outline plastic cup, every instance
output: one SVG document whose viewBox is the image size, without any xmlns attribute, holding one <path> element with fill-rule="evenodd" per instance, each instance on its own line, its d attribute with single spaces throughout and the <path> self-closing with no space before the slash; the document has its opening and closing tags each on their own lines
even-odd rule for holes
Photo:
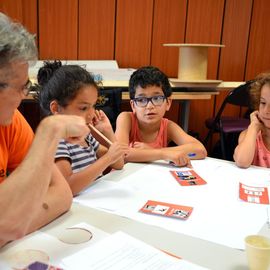
<svg viewBox="0 0 270 270">
<path fill-rule="evenodd" d="M 270 270 L 270 238 L 264 237 L 266 236 L 256 235 L 250 235 L 245 238 L 245 244 L 247 257 L 248 265 L 250 270 Z"/>
</svg>

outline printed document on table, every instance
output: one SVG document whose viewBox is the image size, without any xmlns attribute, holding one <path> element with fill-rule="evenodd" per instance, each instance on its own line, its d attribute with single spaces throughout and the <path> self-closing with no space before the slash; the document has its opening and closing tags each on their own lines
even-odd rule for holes
<svg viewBox="0 0 270 270">
<path fill-rule="evenodd" d="M 176 258 L 161 251 L 153 247 L 122 232 L 117 232 L 95 244 L 95 245 L 63 259 L 63 264 L 66 270 L 73 270 L 77 269 L 84 270 L 103 270 L 107 269 L 114 270 L 149 270 L 147 269 L 156 270 L 160 270 L 164 269 L 169 270 L 205 270 L 207 269 L 181 259 Z"/>
</svg>

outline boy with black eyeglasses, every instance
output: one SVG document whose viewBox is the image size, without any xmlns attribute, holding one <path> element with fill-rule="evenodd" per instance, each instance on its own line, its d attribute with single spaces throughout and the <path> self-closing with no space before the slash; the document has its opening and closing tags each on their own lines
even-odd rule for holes
<svg viewBox="0 0 270 270">
<path fill-rule="evenodd" d="M 126 161 L 135 162 L 149 162 L 157 160 L 165 160 L 173 162 L 177 166 L 190 166 L 190 158 L 195 159 L 202 159 L 206 157 L 207 153 L 205 147 L 196 139 L 188 134 L 178 125 L 172 121 L 164 118 L 165 113 L 170 109 L 172 101 L 170 97 L 172 93 L 171 87 L 168 79 L 166 75 L 156 67 L 148 66 L 136 70 L 131 76 L 129 83 L 130 104 L 133 112 L 123 112 L 118 116 L 116 124 L 116 136 L 118 141 L 124 143 L 128 143 L 131 148 L 128 155 L 126 157 Z M 170 142 L 173 142 L 177 145 L 173 147 L 168 147 Z"/>
</svg>

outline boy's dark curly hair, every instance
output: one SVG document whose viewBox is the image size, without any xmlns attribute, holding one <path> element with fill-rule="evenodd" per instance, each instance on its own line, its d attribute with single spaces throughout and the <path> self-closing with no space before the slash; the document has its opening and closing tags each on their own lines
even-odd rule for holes
<svg viewBox="0 0 270 270">
<path fill-rule="evenodd" d="M 157 86 L 162 88 L 165 97 L 170 97 L 172 93 L 172 90 L 167 76 L 160 70 L 156 67 L 150 66 L 145 66 L 147 67 L 142 67 L 135 71 L 131 76 L 129 82 L 129 91 L 130 99 L 134 99 L 135 98 L 136 88 L 139 86 L 143 88 L 145 88 L 149 86 Z"/>
</svg>

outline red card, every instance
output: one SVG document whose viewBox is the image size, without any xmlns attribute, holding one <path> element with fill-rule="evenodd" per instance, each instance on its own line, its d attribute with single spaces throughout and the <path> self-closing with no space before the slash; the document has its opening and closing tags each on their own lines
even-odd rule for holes
<svg viewBox="0 0 270 270">
<path fill-rule="evenodd" d="M 177 218 L 182 219 L 187 219 L 190 215 L 193 209 L 192 207 L 179 205 L 167 203 L 156 201 L 148 200 L 144 206 L 140 209 L 140 212 L 151 214 Z"/>
<path fill-rule="evenodd" d="M 187 170 L 183 171 L 179 170 L 173 170 L 175 171 L 170 171 L 171 173 L 180 185 L 184 186 L 188 186 L 201 185 L 208 183 L 203 179 L 193 170 Z"/>
<path fill-rule="evenodd" d="M 248 186 L 241 183 L 239 183 L 239 198 L 247 202 L 261 204 L 269 204 L 268 188 L 266 187 L 260 187 Z"/>
</svg>

